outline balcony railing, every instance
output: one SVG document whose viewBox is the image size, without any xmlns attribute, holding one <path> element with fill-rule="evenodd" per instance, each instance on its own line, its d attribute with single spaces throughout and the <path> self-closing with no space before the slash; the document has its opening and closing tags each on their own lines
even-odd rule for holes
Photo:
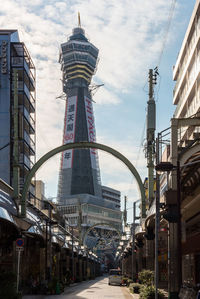
<svg viewBox="0 0 200 299">
<path fill-rule="evenodd" d="M 193 34 L 193 36 L 188 47 L 186 51 L 187 51 L 183 61 L 180 68 L 179 73 L 173 93 L 174 93 L 175 96 L 177 90 L 180 85 L 181 80 L 182 82 L 183 77 L 183 73 L 185 73 L 187 69 L 187 65 L 188 65 L 191 58 L 194 52 L 194 50 L 196 46 L 200 36 L 200 20 L 199 18 L 197 26 Z"/>
<path fill-rule="evenodd" d="M 20 154 L 20 157 L 19 162 L 25 164 L 30 170 L 32 168 L 33 164 L 33 163 L 26 155 L 22 154 Z"/>
<path fill-rule="evenodd" d="M 35 108 L 35 100 L 32 95 L 32 94 L 29 90 L 25 83 L 22 81 L 18 81 L 18 91 L 24 91 L 28 100 L 29 100 L 34 108 Z M 14 89 L 14 86 L 12 86 L 12 89 Z"/>
<path fill-rule="evenodd" d="M 27 111 L 25 107 L 23 108 L 24 114 L 24 115 L 26 119 L 32 127 L 33 128 L 35 128 L 35 122 L 28 111 Z"/>
<path fill-rule="evenodd" d="M 35 80 L 33 75 L 26 61 L 27 60 L 22 57 L 12 57 L 12 66 L 20 67 L 24 67 L 24 70 L 25 68 L 27 75 L 28 73 L 29 78 L 31 81 L 33 86 L 35 87 Z"/>
<path fill-rule="evenodd" d="M 189 79 L 186 84 L 180 96 L 178 104 L 174 113 L 174 117 L 177 117 L 179 112 L 180 112 L 180 108 L 184 106 L 188 96 L 192 88 L 193 87 L 198 75 L 200 71 L 200 55 L 198 55 L 197 59 L 193 66 L 192 71 L 190 73 Z"/>
<path fill-rule="evenodd" d="M 31 138 L 29 134 L 26 133 L 28 132 L 24 131 L 24 139 L 29 146 L 34 150 L 35 144 L 35 143 Z"/>
</svg>

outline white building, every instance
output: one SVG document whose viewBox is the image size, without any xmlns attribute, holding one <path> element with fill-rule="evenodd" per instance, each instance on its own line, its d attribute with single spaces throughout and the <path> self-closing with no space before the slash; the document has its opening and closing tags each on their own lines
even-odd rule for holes
<svg viewBox="0 0 200 299">
<path fill-rule="evenodd" d="M 194 115 L 200 111 L 200 84 L 199 86 L 200 78 L 200 4 L 199 0 L 197 0 L 195 6 L 184 38 L 175 66 L 173 70 L 173 78 L 176 83 L 174 90 L 173 99 L 173 104 L 177 106 L 174 114 L 174 118 L 186 118 L 190 117 Z M 188 128 L 182 128 L 182 131 L 180 133 L 179 138 L 183 140 L 191 139 L 193 137 L 192 132 L 200 132 L 200 128 Z"/>
<path fill-rule="evenodd" d="M 116 203 L 115 204 L 115 208 L 120 210 L 121 203 L 120 205 L 121 192 L 112 188 L 106 186 L 102 186 L 102 196 L 104 199 L 109 201 L 110 202 Z"/>
</svg>

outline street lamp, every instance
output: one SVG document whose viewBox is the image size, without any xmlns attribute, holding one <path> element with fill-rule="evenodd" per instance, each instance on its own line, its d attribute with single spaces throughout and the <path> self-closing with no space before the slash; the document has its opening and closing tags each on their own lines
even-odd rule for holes
<svg viewBox="0 0 200 299">
<path fill-rule="evenodd" d="M 74 239 L 74 227 L 75 226 L 71 225 L 68 224 L 71 229 L 72 229 L 71 234 L 71 236 L 69 238 L 71 242 L 72 248 L 71 256 L 72 260 L 72 278 L 74 283 L 74 250 L 75 252 L 74 248 L 75 250 L 74 246 L 78 246 L 79 244 L 79 242 L 75 240 Z"/>
<path fill-rule="evenodd" d="M 135 224 L 136 226 L 135 220 L 137 220 L 141 218 L 138 216 L 136 216 L 136 203 L 140 201 L 141 200 L 135 200 L 137 201 L 133 202 L 133 219 L 132 234 L 132 280 L 134 280 L 134 266 L 136 258 L 135 253 Z"/>
<path fill-rule="evenodd" d="M 52 218 L 52 212 L 53 208 L 52 203 L 51 203 L 47 200 L 42 200 L 43 206 L 44 204 L 43 209 L 48 210 L 48 218 L 46 218 L 46 226 L 45 237 L 46 241 L 45 252 L 45 274 L 46 280 L 47 280 L 51 279 L 51 275 L 52 259 L 52 226 L 57 224 L 57 221 L 54 221 Z M 49 260 L 49 266 L 48 263 L 48 258 Z"/>
<path fill-rule="evenodd" d="M 67 225 L 71 230 L 71 234 L 70 234 L 66 236 L 66 240 L 71 241 L 72 250 L 71 251 L 72 268 L 72 278 L 74 283 L 74 245 L 78 244 L 74 239 L 74 226 L 69 224 L 68 222 Z"/>
<path fill-rule="evenodd" d="M 167 209 L 168 210 L 164 212 L 163 217 L 170 223 L 177 223 L 177 260 L 176 258 L 177 263 L 178 287 L 180 289 L 182 281 L 182 264 L 181 231 L 181 197 L 180 176 L 180 162 L 178 158 L 177 160 L 177 165 L 173 165 L 172 163 L 168 162 L 161 162 L 157 164 L 155 168 L 157 172 L 157 173 L 168 172 L 168 173 L 174 170 L 176 171 L 176 190 L 170 189 L 169 189 L 164 193 L 165 201 L 165 205 Z M 171 275 L 171 273 L 168 274 Z"/>
</svg>

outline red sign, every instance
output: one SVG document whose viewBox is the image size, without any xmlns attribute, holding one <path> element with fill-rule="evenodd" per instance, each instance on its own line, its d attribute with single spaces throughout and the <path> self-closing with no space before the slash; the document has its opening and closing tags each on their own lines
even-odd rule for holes
<svg viewBox="0 0 200 299">
<path fill-rule="evenodd" d="M 22 238 L 18 238 L 16 241 L 16 246 L 21 247 L 25 246 L 24 245 L 24 240 Z"/>
</svg>

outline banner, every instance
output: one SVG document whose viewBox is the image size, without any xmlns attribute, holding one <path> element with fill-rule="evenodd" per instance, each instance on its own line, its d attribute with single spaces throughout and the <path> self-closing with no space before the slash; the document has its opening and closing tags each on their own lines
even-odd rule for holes
<svg viewBox="0 0 200 299">
<path fill-rule="evenodd" d="M 72 96 L 67 99 L 66 105 L 65 118 L 64 125 L 63 144 L 73 143 L 75 139 L 76 118 L 77 104 L 77 96 Z M 62 157 L 61 168 L 64 169 L 68 168 L 72 168 L 73 158 L 73 150 L 71 149 L 69 150 L 67 150 L 62 153 Z"/>
<path fill-rule="evenodd" d="M 96 142 L 96 135 L 94 118 L 93 109 L 92 100 L 86 97 L 86 96 L 84 97 L 85 103 L 86 119 L 87 123 L 88 135 L 88 141 L 91 142 Z M 97 150 L 95 149 L 90 149 L 91 163 L 93 169 L 97 169 Z"/>
</svg>

